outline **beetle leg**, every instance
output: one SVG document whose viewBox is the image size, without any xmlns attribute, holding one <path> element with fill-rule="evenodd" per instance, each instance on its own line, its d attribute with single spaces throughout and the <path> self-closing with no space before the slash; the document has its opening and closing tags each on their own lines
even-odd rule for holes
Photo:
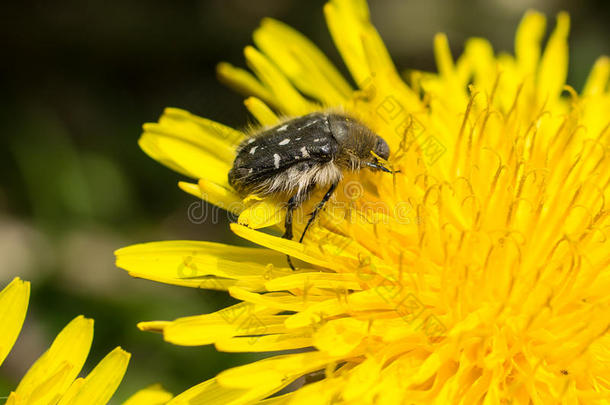
<svg viewBox="0 0 610 405">
<path fill-rule="evenodd" d="M 298 200 L 297 195 L 293 195 L 289 200 L 287 204 L 287 209 L 285 219 L 285 232 L 282 237 L 282 238 L 291 240 L 293 237 L 293 229 L 292 225 L 293 211 L 297 208 L 299 204 Z"/>
<path fill-rule="evenodd" d="M 336 189 L 338 184 L 339 183 L 333 183 L 327 192 L 322 199 L 316 206 L 313 211 L 307 223 L 299 240 L 300 244 L 303 240 L 305 235 L 310 226 L 318 215 L 320 211 L 328 201 Z"/>
<path fill-rule="evenodd" d="M 285 219 L 285 232 L 281 238 L 292 240 L 293 236 L 293 222 L 292 224 L 294 210 L 301 206 L 302 203 L 308 199 L 316 184 L 309 184 L 305 190 L 292 196 L 289 200 L 287 204 L 287 209 Z M 287 255 L 287 261 L 289 265 L 292 270 L 296 270 L 289 255 Z"/>
</svg>

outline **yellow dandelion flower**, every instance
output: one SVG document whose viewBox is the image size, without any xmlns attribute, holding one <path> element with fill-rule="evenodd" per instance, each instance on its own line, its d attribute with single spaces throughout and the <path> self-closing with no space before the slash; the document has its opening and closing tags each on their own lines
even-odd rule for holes
<svg viewBox="0 0 610 405">
<path fill-rule="evenodd" d="M 177 109 L 167 109 L 157 124 L 146 124 L 139 144 L 153 158 L 198 182 L 179 184 L 182 189 L 240 216 L 232 231 L 266 249 L 249 248 L 194 241 L 159 242 L 132 246 L 117 251 L 117 264 L 132 275 L 171 284 L 227 291 L 241 303 L 214 313 L 139 324 L 140 329 L 162 332 L 165 340 L 178 345 L 212 345 L 226 352 L 282 352 L 266 359 L 229 370 L 182 393 L 169 403 L 260 403 L 491 404 L 610 403 L 610 252 L 608 202 L 610 198 L 610 59 L 599 58 L 580 93 L 565 84 L 568 62 L 569 16 L 561 12 L 545 46 L 541 43 L 545 30 L 545 16 L 528 11 L 516 32 L 515 55 L 496 54 L 488 41 L 477 37 L 468 41 L 460 58 L 452 58 L 445 34 L 433 38 L 438 73 L 411 72 L 405 80 L 398 72 L 372 23 L 364 0 L 332 0 L 323 8 L 330 32 L 358 88 L 353 89 L 319 50 L 298 32 L 275 20 L 266 19 L 253 35 L 256 46 L 244 49 L 251 72 L 223 63 L 217 69 L 222 80 L 250 96 L 244 104 L 261 125 L 277 124 L 279 116 L 296 116 L 334 106 L 358 117 L 389 143 L 394 174 L 365 172 L 344 179 L 335 198 L 301 244 L 256 229 L 281 223 L 282 207 L 269 199 L 241 199 L 226 181 L 237 143 L 246 136 L 241 132 Z M 300 260 L 295 272 L 286 265 L 285 254 Z M 297 221 L 296 232 L 303 230 L 303 221 Z"/>
<path fill-rule="evenodd" d="M 44 404 L 71 405 L 91 405 L 108 403 L 121 381 L 126 370 L 131 355 L 118 347 L 112 351 L 84 378 L 78 377 L 88 355 L 93 337 L 93 320 L 79 316 L 74 319 L 59 333 L 50 347 L 29 369 L 14 391 L 9 394 L 6 404 L 11 405 L 25 404 L 30 405 Z M 24 321 L 29 299 L 30 284 L 17 278 L 0 292 L 0 322 L 2 329 L 0 336 L 0 365 L 15 342 Z"/>
</svg>

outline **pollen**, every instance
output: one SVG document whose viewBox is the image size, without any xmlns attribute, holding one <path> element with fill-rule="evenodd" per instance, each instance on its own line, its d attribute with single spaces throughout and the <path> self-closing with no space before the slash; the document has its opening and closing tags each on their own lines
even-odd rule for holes
<svg viewBox="0 0 610 405">
<path fill-rule="evenodd" d="M 498 54 L 486 39 L 468 39 L 462 55 L 454 59 L 444 33 L 433 38 L 438 74 L 413 70 L 403 75 L 396 69 L 376 29 L 370 24 L 368 6 L 361 0 L 332 0 L 323 7 L 331 35 L 357 87 L 353 88 L 318 48 L 296 30 L 269 18 L 253 33 L 256 47 L 246 47 L 245 57 L 254 74 L 224 63 L 217 68 L 224 82 L 249 95 L 244 104 L 262 126 L 281 124 L 279 117 L 295 117 L 334 107 L 362 121 L 389 144 L 392 174 L 364 171 L 343 180 L 302 243 L 278 237 L 285 210 L 282 201 L 252 197 L 242 200 L 226 181 L 236 146 L 246 138 L 241 132 L 181 110 L 167 109 L 157 124 L 146 124 L 139 144 L 151 157 L 194 179 L 194 183 L 180 182 L 181 189 L 239 215 L 230 230 L 261 247 L 253 248 L 198 241 L 154 242 L 117 250 L 117 264 L 134 276 L 176 285 L 227 291 L 240 303 L 213 313 L 139 324 L 140 329 L 162 333 L 165 341 L 186 346 L 214 344 L 220 351 L 273 353 L 263 360 L 230 369 L 178 395 L 175 404 L 193 401 L 258 403 L 467 404 L 546 404 L 607 403 L 610 396 L 610 251 L 608 203 L 610 199 L 610 59 L 602 56 L 595 64 L 583 89 L 577 90 L 567 85 L 569 16 L 560 12 L 546 43 L 542 42 L 547 19 L 539 12 L 527 12 L 517 30 L 514 55 Z M 295 218 L 295 232 L 305 229 L 307 217 Z M 295 259 L 297 271 L 286 266 L 285 254 Z"/>
</svg>

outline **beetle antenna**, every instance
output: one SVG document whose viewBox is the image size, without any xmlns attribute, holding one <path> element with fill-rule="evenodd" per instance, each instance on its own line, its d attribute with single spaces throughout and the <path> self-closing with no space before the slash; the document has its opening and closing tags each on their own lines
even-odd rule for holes
<svg viewBox="0 0 610 405">
<path fill-rule="evenodd" d="M 380 170 L 384 172 L 391 173 L 399 173 L 402 171 L 398 170 L 391 170 L 384 166 L 378 163 L 374 163 L 366 162 L 366 165 Z"/>
</svg>

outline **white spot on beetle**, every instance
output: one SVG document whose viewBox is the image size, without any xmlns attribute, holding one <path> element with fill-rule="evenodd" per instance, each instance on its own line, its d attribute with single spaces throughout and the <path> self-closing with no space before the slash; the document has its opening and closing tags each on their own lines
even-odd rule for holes
<svg viewBox="0 0 610 405">
<path fill-rule="evenodd" d="M 278 155 L 277 153 L 273 155 L 274 159 L 274 165 L 277 170 L 279 168 L 279 164 L 281 159 L 279 153 Z"/>
<path fill-rule="evenodd" d="M 302 126 L 297 129 L 300 130 L 301 130 L 309 127 L 313 125 L 317 124 L 317 120 L 312 121 L 308 122 Z"/>
<path fill-rule="evenodd" d="M 291 139 L 287 138 L 278 143 L 278 145 L 282 146 L 287 144 L 291 141 L 289 140 Z"/>
<path fill-rule="evenodd" d="M 285 131 L 287 128 L 288 126 L 289 125 L 285 124 L 279 127 L 278 128 L 277 130 L 280 132 Z"/>
<path fill-rule="evenodd" d="M 319 142 L 320 140 L 320 138 L 317 138 L 313 139 L 313 142 Z"/>
<path fill-rule="evenodd" d="M 306 148 L 307 147 L 302 147 L 300 150 L 301 153 L 303 158 L 306 158 L 310 157 L 310 156 Z"/>
<path fill-rule="evenodd" d="M 254 142 L 255 140 L 255 138 L 252 138 L 248 140 L 247 143 L 250 144 Z"/>
<path fill-rule="evenodd" d="M 300 137 L 294 139 L 297 140 L 297 141 L 303 139 Z"/>
<path fill-rule="evenodd" d="M 250 168 L 248 172 L 250 174 L 252 174 L 253 170 L 253 168 Z"/>
<path fill-rule="evenodd" d="M 254 154 L 256 150 L 258 147 L 259 146 L 255 146 L 251 148 L 249 152 L 250 154 Z"/>
</svg>

